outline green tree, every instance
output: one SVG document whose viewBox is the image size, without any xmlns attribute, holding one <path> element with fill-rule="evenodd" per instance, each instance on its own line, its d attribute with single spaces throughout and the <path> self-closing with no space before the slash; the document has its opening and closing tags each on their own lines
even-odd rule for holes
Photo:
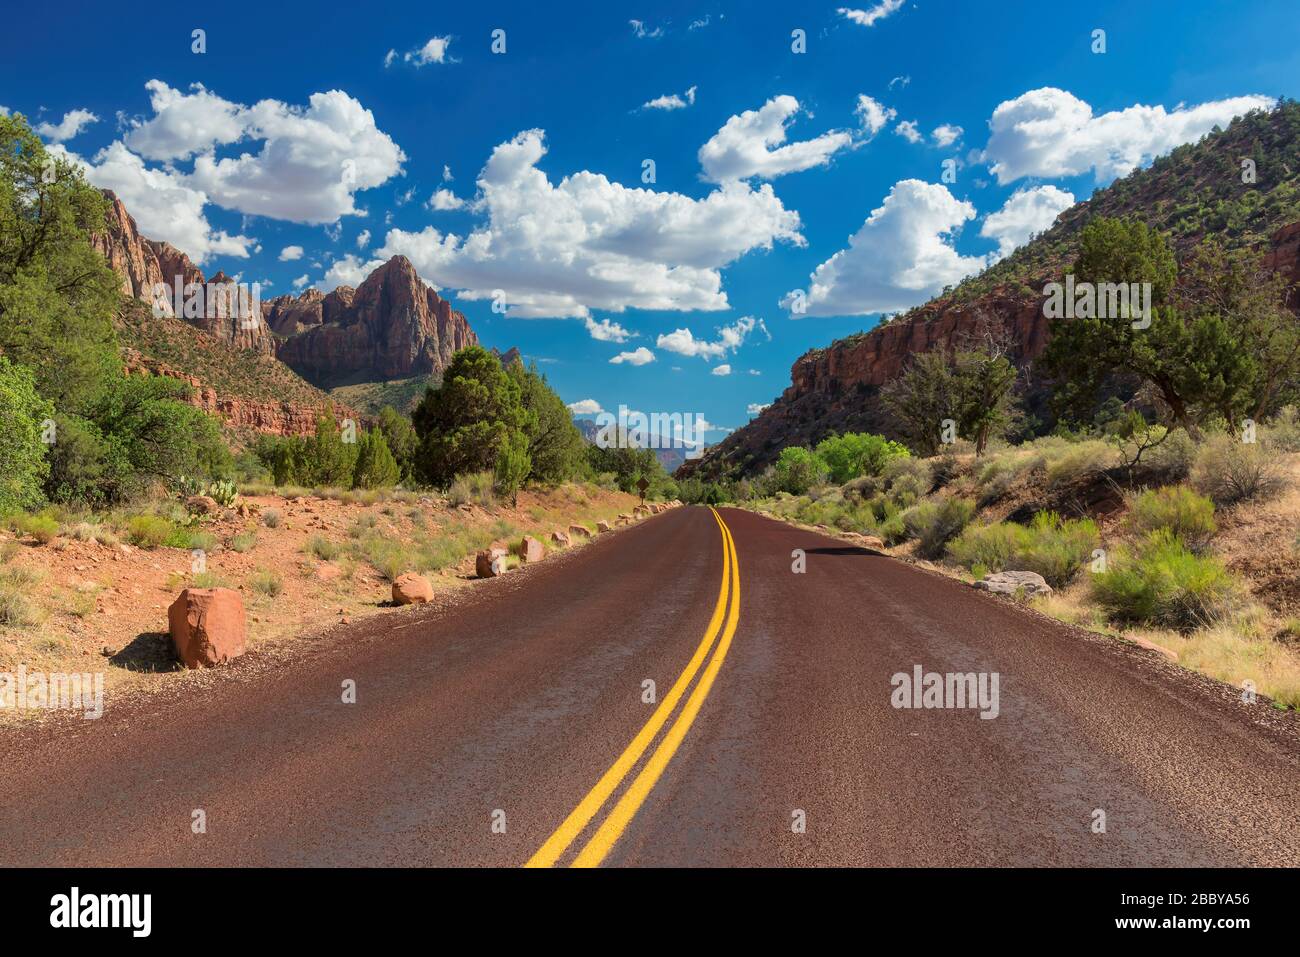
<svg viewBox="0 0 1300 957">
<path fill-rule="evenodd" d="M 1013 389 L 1019 372 L 999 346 L 987 342 L 983 347 L 959 351 L 953 360 L 958 401 L 956 415 L 959 435 L 975 443 L 977 457 L 982 455 L 991 437 L 1005 434 L 1015 417 L 1016 405 Z"/>
<path fill-rule="evenodd" d="M 841 485 L 861 475 L 878 475 L 892 458 L 910 455 L 907 448 L 882 436 L 869 433 L 847 433 L 841 436 L 832 436 L 819 443 L 816 448 L 816 454 L 827 467 L 831 481 Z"/>
<path fill-rule="evenodd" d="M 816 453 L 805 447 L 791 446 L 782 450 L 778 459 L 774 466 L 779 490 L 795 495 L 804 495 L 813 487 L 826 481 L 829 471 L 826 464 Z"/>
<path fill-rule="evenodd" d="M 21 115 L 0 116 L 0 351 L 34 371 L 38 391 L 62 412 L 80 414 L 97 402 L 122 369 L 111 319 L 119 303 L 121 282 L 88 241 L 89 234 L 103 228 L 107 199 L 88 184 L 75 163 L 47 151 Z"/>
<path fill-rule="evenodd" d="M 363 433 L 358 437 L 357 452 L 352 481 L 352 487 L 367 489 L 390 487 L 398 482 L 400 475 L 400 469 L 389 448 L 383 433 L 377 429 Z"/>
<path fill-rule="evenodd" d="M 581 465 L 584 451 L 582 435 L 574 424 L 572 414 L 563 401 L 549 386 L 546 379 L 532 366 L 526 368 L 517 358 L 506 371 L 518 386 L 525 417 L 524 431 L 527 437 L 527 452 L 531 462 L 528 480 L 554 485 L 572 478 Z"/>
<path fill-rule="evenodd" d="M 385 406 L 379 413 L 377 428 L 384 438 L 389 449 L 399 468 L 399 481 L 404 484 L 413 484 L 416 479 L 416 457 L 420 442 L 409 418 L 398 412 L 390 406 Z"/>
<path fill-rule="evenodd" d="M 498 359 L 482 347 L 474 346 L 455 353 L 439 388 L 429 387 L 413 413 L 412 420 L 420 445 L 417 455 L 417 467 L 422 477 L 433 485 L 446 486 L 456 475 L 495 470 L 496 460 L 503 447 L 524 430 L 528 418 L 522 406 L 519 385 L 502 367 Z"/>
<path fill-rule="evenodd" d="M 52 412 L 50 405 L 37 394 L 33 375 L 26 368 L 12 364 L 4 356 L 0 355 L 0 444 L 0 513 L 12 510 L 29 510 L 38 506 L 43 498 L 43 486 L 49 470 L 43 438 L 43 424 Z"/>
<path fill-rule="evenodd" d="M 332 409 L 318 414 L 315 433 L 304 445 L 301 455 L 301 472 L 296 479 L 316 485 L 328 486 L 351 487 L 358 451 L 357 441 L 347 442 Z"/>
<path fill-rule="evenodd" d="M 499 450 L 494 468 L 496 492 L 503 496 L 509 496 L 513 507 L 517 504 L 518 491 L 530 473 L 532 465 L 528 450 L 528 438 L 521 432 L 514 432 Z"/>
<path fill-rule="evenodd" d="M 920 455 L 929 456 L 936 454 L 940 446 L 944 420 L 951 419 L 956 422 L 961 400 L 961 392 L 954 365 L 947 350 L 941 347 L 913 356 L 902 373 L 882 387 L 881 394 L 886 408 L 892 416 L 897 430 Z"/>
</svg>

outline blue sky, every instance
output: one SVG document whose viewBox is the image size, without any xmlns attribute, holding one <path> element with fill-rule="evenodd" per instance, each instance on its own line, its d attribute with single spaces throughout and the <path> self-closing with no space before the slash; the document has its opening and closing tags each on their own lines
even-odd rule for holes
<svg viewBox="0 0 1300 957">
<path fill-rule="evenodd" d="M 87 162 L 92 181 L 117 189 L 150 237 L 170 240 L 215 270 L 269 283 L 262 296 L 355 281 L 375 258 L 401 251 L 467 315 L 485 344 L 533 356 L 567 403 L 700 413 L 720 428 L 739 426 L 786 387 L 794 358 L 928 297 L 1045 226 L 1060 207 L 1261 99 L 1300 95 L 1300 33 L 1294 3 L 959 3 L 859 0 L 839 5 L 696 2 L 677 4 L 379 4 L 330 10 L 314 4 L 226 4 L 165 15 L 124 16 L 120 7 L 74 5 L 56 18 L 36 4 L 8 10 L 0 50 L 0 105 L 44 124 L 43 136 Z M 192 52 L 195 28 L 206 30 L 206 53 Z M 806 53 L 791 50 L 795 29 L 806 31 Z M 505 53 L 491 52 L 495 29 L 505 30 Z M 795 290 L 803 291 L 808 313 L 793 316 Z M 1105 53 L 1092 52 L 1096 29 L 1105 30 Z M 491 309 L 495 291 L 504 292 L 505 316 Z M 654 160 L 655 182 L 642 182 L 645 160 Z"/>
</svg>

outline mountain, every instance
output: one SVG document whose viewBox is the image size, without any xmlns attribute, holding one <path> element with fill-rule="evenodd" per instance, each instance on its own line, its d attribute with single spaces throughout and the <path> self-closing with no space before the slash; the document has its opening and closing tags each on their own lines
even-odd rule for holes
<svg viewBox="0 0 1300 957">
<path fill-rule="evenodd" d="M 652 450 L 660 464 L 670 475 L 688 461 L 686 457 L 686 448 L 658 448 Z M 574 423 L 587 444 L 594 444 L 601 428 L 596 421 L 588 418 L 575 418 Z"/>
<path fill-rule="evenodd" d="M 1043 312 L 1042 287 L 1059 277 L 1075 256 L 1080 232 L 1093 217 L 1136 217 L 1165 232 L 1181 259 L 1206 235 L 1213 235 L 1231 248 L 1250 247 L 1264 252 L 1266 264 L 1300 284 L 1300 104 L 1290 100 L 1269 113 L 1259 112 L 1235 119 L 1226 130 L 1216 130 L 1197 143 L 1180 146 L 1145 169 L 1137 170 L 1061 213 L 1051 228 L 991 267 L 915 309 L 875 327 L 805 353 L 792 366 L 790 387 L 756 418 L 680 471 L 708 478 L 753 474 L 773 462 L 786 445 L 811 445 L 833 432 L 866 430 L 889 433 L 889 423 L 878 399 L 879 387 L 898 375 L 912 355 L 939 347 L 955 347 L 987 326 L 1006 331 L 1016 361 L 1027 371 L 1029 407 L 1042 408 L 1049 385 L 1034 377 L 1032 364 L 1047 346 L 1050 330 Z M 1243 182 L 1243 157 L 1254 160 L 1255 183 Z"/>
<path fill-rule="evenodd" d="M 263 304 L 263 315 L 269 327 L 288 336 L 279 343 L 276 355 L 304 378 L 322 388 L 441 374 L 455 352 L 479 342 L 465 317 L 424 283 L 407 257 L 397 255 L 373 271 L 358 288 L 340 287 L 324 297 L 314 290 L 296 299 L 283 297 Z"/>
</svg>

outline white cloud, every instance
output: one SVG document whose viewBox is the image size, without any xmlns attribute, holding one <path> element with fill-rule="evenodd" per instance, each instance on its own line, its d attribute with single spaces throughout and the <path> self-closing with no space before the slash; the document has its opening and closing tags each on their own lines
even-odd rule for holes
<svg viewBox="0 0 1300 957">
<path fill-rule="evenodd" d="M 466 202 L 458 197 L 448 189 L 440 188 L 433 193 L 426 206 L 431 210 L 438 211 L 458 210 L 465 206 Z"/>
<path fill-rule="evenodd" d="M 657 347 L 681 355 L 712 359 L 722 358 L 738 349 L 756 328 L 771 338 L 762 319 L 744 315 L 731 325 L 721 327 L 717 330 L 719 335 L 718 339 L 712 342 L 702 339 L 697 339 L 689 328 L 679 328 L 670 333 L 660 335 L 656 343 Z"/>
<path fill-rule="evenodd" d="M 588 398 L 568 404 L 567 408 L 575 415 L 597 415 L 604 411 L 600 403 L 594 399 Z"/>
<path fill-rule="evenodd" d="M 357 237 L 356 241 L 358 249 L 365 249 L 368 245 L 371 239 L 371 231 L 365 228 Z"/>
<path fill-rule="evenodd" d="M 684 95 L 672 94 L 662 95 L 643 104 L 643 109 L 650 109 L 669 110 L 682 109 L 695 104 L 697 86 L 690 86 Z"/>
<path fill-rule="evenodd" d="M 911 75 L 902 75 L 893 77 L 889 82 L 888 87 L 891 90 L 895 89 L 896 84 L 900 88 L 904 88 L 911 83 Z"/>
<path fill-rule="evenodd" d="M 655 356 L 650 350 L 645 347 L 640 347 L 633 351 L 627 351 L 621 352 L 609 360 L 610 363 L 617 364 L 627 363 L 636 366 L 644 365 L 655 360 Z"/>
<path fill-rule="evenodd" d="M 585 320 L 585 327 L 592 339 L 599 341 L 613 342 L 621 344 L 636 335 L 621 325 L 608 319 L 596 321 L 588 316 Z"/>
<path fill-rule="evenodd" d="M 428 227 L 418 232 L 390 229 L 379 256 L 406 255 L 427 281 L 470 300 L 493 299 L 495 290 L 504 290 L 510 316 L 588 316 L 593 308 L 617 313 L 629 308 L 682 311 L 727 309 L 729 304 L 721 286 L 720 269 L 752 249 L 770 249 L 778 239 L 802 246 L 798 213 L 785 209 L 769 184 L 756 189 L 739 182 L 725 183 L 699 200 L 680 194 L 626 186 L 585 170 L 554 183 L 537 166 L 546 152 L 543 131 L 528 129 L 495 149 L 479 176 L 475 209 L 486 214 L 487 222 L 463 237 Z"/>
<path fill-rule="evenodd" d="M 849 246 L 818 266 L 812 275 L 806 302 L 809 315 L 855 315 L 902 310 L 921 303 L 948 285 L 987 266 L 988 257 L 961 256 L 952 245 L 953 234 L 976 214 L 973 206 L 952 196 L 945 186 L 909 179 L 896 183 L 880 207 L 874 210 L 849 241 Z M 793 292 L 783 302 L 788 308 L 793 300 Z"/>
<path fill-rule="evenodd" d="M 637 38 L 656 38 L 661 36 L 665 33 L 662 27 L 649 28 L 644 21 L 637 19 L 631 19 L 628 22 Z"/>
<path fill-rule="evenodd" d="M 942 148 L 950 146 L 960 138 L 964 131 L 962 127 L 950 124 L 942 124 L 934 129 L 931 135 L 936 145 Z"/>
<path fill-rule="evenodd" d="M 390 67 L 394 61 L 395 62 L 398 57 L 397 51 L 390 48 L 388 52 L 386 53 L 383 61 L 385 68 Z"/>
<path fill-rule="evenodd" d="M 341 285 L 357 287 L 377 268 L 386 260 L 380 259 L 364 261 L 355 255 L 348 253 L 332 263 L 318 286 L 324 291 L 330 291 Z"/>
<path fill-rule="evenodd" d="M 1025 176 L 1062 177 L 1093 171 L 1099 181 L 1126 174 L 1140 165 L 1184 143 L 1195 141 L 1218 125 L 1225 128 L 1233 117 L 1255 109 L 1270 109 L 1276 101 L 1261 95 L 1241 96 L 1168 111 L 1162 106 L 1137 105 L 1096 116 L 1086 102 L 1063 90 L 1045 86 L 998 105 L 989 121 L 990 137 L 982 157 L 1003 185 Z"/>
<path fill-rule="evenodd" d="M 728 364 L 721 364 L 711 370 L 711 374 L 715 376 L 729 376 L 732 371 L 732 367 Z"/>
<path fill-rule="evenodd" d="M 914 144 L 919 143 L 923 140 L 923 135 L 919 132 L 917 121 L 901 121 L 894 127 L 894 133 L 903 137 L 909 142 Z"/>
<path fill-rule="evenodd" d="M 770 407 L 771 403 L 762 404 L 754 403 L 747 404 L 747 414 L 751 415 L 751 416 L 760 414 L 766 409 Z"/>
<path fill-rule="evenodd" d="M 309 283 L 309 276 L 305 274 L 292 281 L 292 284 L 295 289 L 301 289 Z"/>
<path fill-rule="evenodd" d="M 859 118 L 862 127 L 868 137 L 872 137 L 896 117 L 896 110 L 888 108 L 871 97 L 864 94 L 859 94 L 857 106 L 854 111 Z"/>
<path fill-rule="evenodd" d="M 418 68 L 432 63 L 439 64 L 456 61 L 448 59 L 448 51 L 452 38 L 449 36 L 435 37 L 429 39 L 422 47 L 406 53 L 403 58 L 407 62 L 414 64 Z"/>
<path fill-rule="evenodd" d="M 780 95 L 769 100 L 761 108 L 730 117 L 720 130 L 699 149 L 698 157 L 707 179 L 716 182 L 745 179 L 755 176 L 767 179 L 828 164 L 835 153 L 851 145 L 852 135 L 843 131 L 830 131 L 813 139 L 784 145 L 788 127 L 800 109 L 798 99 L 789 95 Z"/>
<path fill-rule="evenodd" d="M 986 216 L 979 235 L 996 240 L 999 244 L 998 258 L 1004 257 L 1036 234 L 1050 228 L 1059 213 L 1073 205 L 1076 200 L 1071 193 L 1050 185 L 1018 190 L 1008 199 L 1001 209 Z"/>
<path fill-rule="evenodd" d="M 279 261 L 284 262 L 300 260 L 303 257 L 304 251 L 303 247 L 298 245 L 290 245 L 283 248 L 279 256 Z"/>
<path fill-rule="evenodd" d="M 903 5 L 904 0 L 884 0 L 867 10 L 848 8 L 838 8 L 837 13 L 854 23 L 862 26 L 869 27 L 900 9 Z"/>
<path fill-rule="evenodd" d="M 241 140 L 248 132 L 246 108 L 209 92 L 202 84 L 192 83 L 189 94 L 172 88 L 162 81 L 154 79 L 147 82 L 153 116 L 146 120 L 127 120 L 128 131 L 123 140 L 127 147 L 149 160 L 165 161 L 191 158 L 196 154 Z"/>
<path fill-rule="evenodd" d="M 88 181 L 97 187 L 114 191 L 137 222 L 141 233 L 151 239 L 171 243 L 201 265 L 215 254 L 247 259 L 256 240 L 243 235 L 230 235 L 222 230 L 214 230 L 203 213 L 209 197 L 202 191 L 192 188 L 182 176 L 171 170 L 148 170 L 141 158 L 117 141 L 94 156 L 91 164 L 57 146 L 50 149 L 82 165 Z"/>
<path fill-rule="evenodd" d="M 90 111 L 82 109 L 75 109 L 65 113 L 61 121 L 57 124 L 43 122 L 36 126 L 35 130 L 40 136 L 57 143 L 62 143 L 76 136 L 87 126 L 99 121 L 99 117 Z"/>
</svg>

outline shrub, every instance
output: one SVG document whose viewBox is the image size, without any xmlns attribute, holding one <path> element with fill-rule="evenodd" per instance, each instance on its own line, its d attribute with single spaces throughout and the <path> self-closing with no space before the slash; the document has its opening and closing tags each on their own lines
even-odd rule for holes
<svg viewBox="0 0 1300 957">
<path fill-rule="evenodd" d="M 1115 463 L 1116 455 L 1114 448 L 1106 442 L 1099 440 L 1088 440 L 1068 445 L 1047 463 L 1046 476 L 1049 483 L 1055 485 L 1065 484 L 1103 471 Z"/>
<path fill-rule="evenodd" d="M 1170 530 L 1159 530 L 1149 534 L 1133 556 L 1118 556 L 1107 570 L 1092 576 L 1093 597 L 1112 620 L 1156 625 L 1186 632 L 1209 623 L 1225 613 L 1234 593 L 1234 585 L 1223 565 L 1214 558 L 1194 555 Z"/>
<path fill-rule="evenodd" d="M 1285 452 L 1300 452 L 1300 411 L 1292 404 L 1281 409 L 1275 418 L 1263 430 L 1265 438 L 1272 447 Z"/>
<path fill-rule="evenodd" d="M 7 540 L 0 543 L 0 565 L 5 565 L 14 558 L 20 549 L 20 546 L 15 542 Z"/>
<path fill-rule="evenodd" d="M 229 582 L 222 576 L 215 572 L 206 571 L 195 574 L 193 581 L 193 587 L 198 588 L 225 588 L 230 587 Z"/>
<path fill-rule="evenodd" d="M 0 585 L 0 625 L 19 627 L 25 627 L 35 624 L 38 618 L 35 608 L 20 590 L 6 585 Z"/>
<path fill-rule="evenodd" d="M 51 413 L 51 406 L 37 394 L 34 376 L 27 368 L 13 364 L 4 356 L 0 354 L 0 422 L 4 422 L 0 434 L 0 510 L 38 507 L 43 498 L 42 488 L 49 471 L 45 444 L 42 440 L 43 423 Z"/>
<path fill-rule="evenodd" d="M 282 593 L 283 587 L 283 580 L 279 575 L 272 571 L 265 569 L 259 569 L 249 577 L 250 587 L 259 594 L 269 597 L 275 597 Z"/>
<path fill-rule="evenodd" d="M 47 544 L 57 536 L 60 527 L 58 522 L 52 517 L 43 515 L 26 515 L 18 517 L 15 523 L 16 528 L 19 533 L 31 537 L 41 544 Z"/>
<path fill-rule="evenodd" d="M 1082 565 L 1090 559 L 1099 539 L 1097 525 L 1089 519 L 1064 520 L 1054 511 L 1039 512 L 1028 527 L 1009 522 L 969 527 L 947 547 L 951 558 L 974 571 L 977 566 L 989 571 L 1012 569 L 1037 572 L 1053 587 L 1059 588 L 1069 583 Z"/>
<path fill-rule="evenodd" d="M 129 542 L 138 547 L 151 549 L 163 546 L 175 530 L 172 522 L 161 516 L 149 514 L 140 514 L 127 519 L 126 534 Z"/>
<path fill-rule="evenodd" d="M 1161 443 L 1149 449 L 1141 458 L 1141 465 L 1161 475 L 1165 480 L 1173 482 L 1183 481 L 1190 475 L 1198 449 L 1196 444 L 1184 429 L 1173 429 Z"/>
<path fill-rule="evenodd" d="M 903 445 L 872 433 L 848 433 L 841 436 L 833 436 L 822 441 L 816 446 L 816 455 L 827 467 L 831 481 L 841 485 L 859 476 L 879 474 L 891 459 L 910 456 L 910 451 Z"/>
<path fill-rule="evenodd" d="M 494 472 L 481 471 L 458 476 L 452 481 L 448 494 L 449 500 L 454 507 L 464 504 L 478 504 L 486 508 L 496 505 Z"/>
<path fill-rule="evenodd" d="M 1182 540 L 1187 547 L 1196 552 L 1202 551 L 1209 543 L 1217 528 L 1214 518 L 1214 503 L 1185 486 L 1167 486 L 1153 490 L 1147 490 L 1131 498 L 1129 520 L 1133 529 L 1143 535 L 1161 529 L 1167 529 Z"/>
<path fill-rule="evenodd" d="M 813 486 L 825 483 L 828 473 L 827 466 L 816 453 L 804 447 L 790 446 L 782 450 L 774 468 L 777 485 L 779 489 L 794 495 L 805 495 Z"/>
<path fill-rule="evenodd" d="M 218 480 L 210 483 L 207 487 L 207 494 L 223 508 L 232 508 L 238 498 L 238 490 L 234 482 L 229 480 Z"/>
<path fill-rule="evenodd" d="M 947 543 L 961 532 L 972 519 L 976 510 L 975 503 L 969 499 L 950 497 L 937 502 L 925 502 L 902 514 L 908 536 L 919 539 L 919 553 L 926 557 L 935 558 L 941 556 Z"/>
<path fill-rule="evenodd" d="M 1192 485 L 1219 505 L 1224 506 L 1251 499 L 1267 497 L 1277 492 L 1284 484 L 1275 455 L 1257 443 L 1244 443 L 1229 435 L 1218 435 L 1208 440 L 1201 448 L 1196 458 L 1191 477 Z"/>
<path fill-rule="evenodd" d="M 179 547 L 191 550 L 199 550 L 210 553 L 215 551 L 218 546 L 218 539 L 212 534 L 203 530 L 193 531 L 181 529 L 175 539 L 181 542 Z"/>
<path fill-rule="evenodd" d="M 252 550 L 256 546 L 257 540 L 257 536 L 255 531 L 249 530 L 237 534 L 232 538 L 231 545 L 232 550 L 239 553 L 245 553 Z"/>
<path fill-rule="evenodd" d="M 91 521 L 81 521 L 68 526 L 63 529 L 64 534 L 79 541 L 94 542 L 110 546 L 119 544 L 117 536 L 109 529 L 97 522 Z"/>
<path fill-rule="evenodd" d="M 308 554 L 325 561 L 331 561 L 339 557 L 343 552 L 342 546 L 319 535 L 312 535 L 304 545 L 304 551 Z"/>
<path fill-rule="evenodd" d="M 269 528 L 277 528 L 281 523 L 283 515 L 278 509 L 268 508 L 261 512 L 262 522 Z"/>
<path fill-rule="evenodd" d="M 882 471 L 881 476 L 892 498 L 897 502 L 911 504 L 930 492 L 933 484 L 933 470 L 930 462 L 912 457 L 896 457 L 887 462 Z"/>
</svg>

